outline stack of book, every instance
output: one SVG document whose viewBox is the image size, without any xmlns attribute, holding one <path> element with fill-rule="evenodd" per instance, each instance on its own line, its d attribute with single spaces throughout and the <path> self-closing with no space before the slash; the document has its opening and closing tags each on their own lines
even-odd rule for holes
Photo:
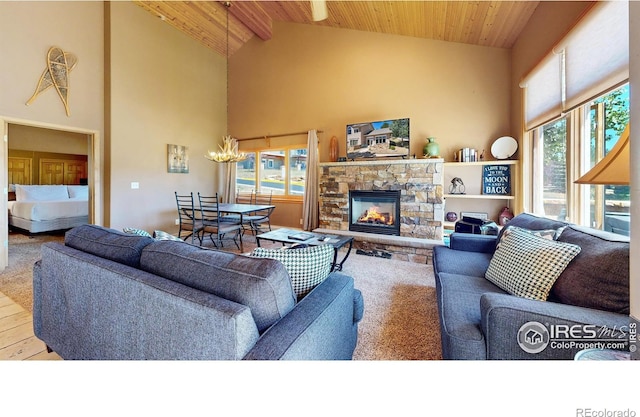
<svg viewBox="0 0 640 417">
<path fill-rule="evenodd" d="M 480 160 L 479 158 L 477 149 L 473 148 L 462 148 L 457 151 L 457 161 L 460 162 L 475 162 Z"/>
</svg>

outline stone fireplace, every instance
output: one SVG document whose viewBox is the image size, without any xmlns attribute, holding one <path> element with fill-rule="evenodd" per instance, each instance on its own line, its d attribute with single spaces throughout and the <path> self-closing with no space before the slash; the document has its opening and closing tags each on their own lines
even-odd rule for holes
<svg viewBox="0 0 640 417">
<path fill-rule="evenodd" d="M 400 159 L 396 160 L 354 161 L 338 163 L 320 163 L 319 230 L 354 236 L 358 247 L 383 249 L 392 252 L 395 258 L 420 262 L 425 262 L 430 255 L 430 248 L 435 244 L 441 244 L 444 218 L 443 197 L 443 159 Z M 390 235 L 376 224 L 365 232 L 355 230 L 350 226 L 353 222 L 354 210 L 350 200 L 350 192 L 392 191 L 399 196 L 399 211 L 396 215 L 397 231 Z M 391 212 L 389 208 L 381 209 L 386 212 Z M 356 208 L 356 212 L 364 210 Z M 359 217 L 364 213 L 357 213 Z"/>
</svg>

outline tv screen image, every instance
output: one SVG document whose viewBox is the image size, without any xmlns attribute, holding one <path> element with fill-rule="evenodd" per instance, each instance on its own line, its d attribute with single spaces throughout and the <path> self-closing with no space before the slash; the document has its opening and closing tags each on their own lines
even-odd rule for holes
<svg viewBox="0 0 640 417">
<path fill-rule="evenodd" d="M 352 160 L 360 158 L 405 157 L 409 156 L 410 129 L 409 118 L 402 119 L 392 119 L 380 121 L 352 124 L 347 125 L 346 129 L 347 147 L 347 158 Z"/>
</svg>

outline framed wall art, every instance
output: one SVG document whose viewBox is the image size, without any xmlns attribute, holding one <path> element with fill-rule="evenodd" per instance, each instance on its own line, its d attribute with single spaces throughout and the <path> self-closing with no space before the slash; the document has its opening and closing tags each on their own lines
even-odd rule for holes
<svg viewBox="0 0 640 417">
<path fill-rule="evenodd" d="M 167 145 L 168 165 L 168 173 L 189 173 L 189 168 L 188 147 L 180 145 L 170 144 Z"/>
</svg>

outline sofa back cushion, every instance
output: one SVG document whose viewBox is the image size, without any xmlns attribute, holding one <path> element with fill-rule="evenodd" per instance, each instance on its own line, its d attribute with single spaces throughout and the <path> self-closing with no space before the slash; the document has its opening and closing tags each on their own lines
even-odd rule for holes
<svg viewBox="0 0 640 417">
<path fill-rule="evenodd" d="M 66 232 L 65 237 L 65 245 L 84 252 L 89 253 L 110 260 L 130 266 L 138 268 L 140 264 L 140 259 L 143 248 L 154 241 L 153 238 L 124 233 L 113 229 L 105 228 L 101 226 L 87 224 L 76 227 Z"/>
<path fill-rule="evenodd" d="M 231 253 L 201 248 L 187 243 L 168 240 L 161 240 L 150 244 L 144 248 L 139 266 L 146 271 L 241 304 L 250 308 L 259 331 L 262 332 L 291 311 L 295 305 L 296 299 L 289 276 L 283 264 L 277 260 L 252 258 Z"/>
<path fill-rule="evenodd" d="M 630 245 L 628 237 L 611 233 L 583 227 L 572 225 L 565 229 L 559 237 L 557 241 L 575 244 L 581 247 L 581 251 L 558 278 L 550 293 L 550 300 L 566 304 L 592 308 L 624 314 L 629 314 L 630 310 L 629 285 L 630 285 L 629 250 Z"/>
</svg>

